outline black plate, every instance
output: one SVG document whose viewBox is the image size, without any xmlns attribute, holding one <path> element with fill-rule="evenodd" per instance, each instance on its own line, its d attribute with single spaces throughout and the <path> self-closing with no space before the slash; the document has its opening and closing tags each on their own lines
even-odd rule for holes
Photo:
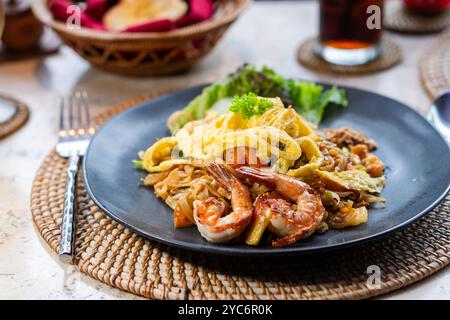
<svg viewBox="0 0 450 320">
<path fill-rule="evenodd" d="M 152 189 L 139 187 L 139 180 L 144 173 L 135 169 L 131 161 L 137 157 L 138 151 L 146 149 L 158 138 L 168 135 L 166 120 L 171 113 L 180 109 L 201 92 L 203 86 L 199 86 L 143 103 L 114 117 L 101 128 L 93 139 L 84 160 L 84 175 L 87 190 L 96 204 L 114 219 L 138 233 L 152 239 L 171 245 L 191 250 L 218 254 L 241 255 L 260 255 L 302 253 L 345 246 L 382 236 L 407 225 L 432 209 L 442 199 L 449 189 L 450 175 L 450 151 L 446 143 L 431 125 L 416 112 L 399 102 L 373 93 L 352 88 L 345 88 L 350 103 L 346 109 L 330 108 L 321 127 L 335 127 L 350 126 L 365 133 L 377 141 L 379 148 L 375 153 L 386 163 L 386 186 L 381 195 L 387 199 L 387 207 L 370 209 L 368 222 L 358 227 L 342 230 L 331 230 L 322 235 L 314 235 L 291 246 L 282 248 L 256 247 L 233 244 L 210 244 L 203 239 L 195 227 L 174 230 L 172 212 L 164 202 L 156 198 Z"/>
</svg>

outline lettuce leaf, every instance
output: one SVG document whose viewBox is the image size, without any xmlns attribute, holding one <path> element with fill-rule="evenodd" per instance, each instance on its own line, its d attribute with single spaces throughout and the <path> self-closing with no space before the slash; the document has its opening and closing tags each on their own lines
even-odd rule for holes
<svg viewBox="0 0 450 320">
<path fill-rule="evenodd" d="M 204 117 L 206 111 L 212 107 L 216 102 L 224 98 L 233 97 L 237 95 L 241 95 L 252 92 L 259 96 L 268 97 L 284 96 L 285 94 L 284 90 L 274 81 L 262 73 L 257 71 L 254 67 L 248 66 L 244 66 L 235 73 L 231 75 L 224 81 L 215 83 L 205 88 L 202 93 L 189 103 L 185 110 L 195 119 L 200 119 Z"/>
<path fill-rule="evenodd" d="M 332 104 L 339 105 L 345 107 L 348 103 L 346 98 L 345 91 L 334 86 L 330 89 L 324 91 L 322 86 L 319 86 L 312 83 L 292 81 L 290 83 L 292 100 L 294 100 L 294 106 L 297 112 L 309 121 L 316 124 L 320 123 L 323 116 L 324 111 L 326 107 Z"/>
<path fill-rule="evenodd" d="M 178 118 L 176 123 L 171 126 L 176 129 L 182 128 L 189 118 L 194 119 L 202 119 L 205 115 L 206 111 L 212 108 L 214 104 L 224 99 L 245 94 L 252 92 L 258 96 L 275 98 L 273 97 L 279 97 L 286 106 L 292 105 L 297 111 L 309 121 L 317 124 L 321 121 L 324 110 L 329 104 L 334 104 L 346 106 L 347 102 L 344 91 L 335 87 L 326 90 L 321 86 L 311 82 L 306 82 L 290 80 L 286 79 L 268 67 L 263 67 L 259 72 L 255 67 L 245 65 L 229 76 L 223 81 L 215 83 L 203 89 L 202 93 L 191 101 L 184 110 L 187 116 Z"/>
<path fill-rule="evenodd" d="M 312 82 L 308 82 L 291 80 L 287 80 L 268 67 L 263 67 L 261 72 L 262 72 L 286 90 L 290 96 L 290 100 L 288 104 L 293 106 L 299 114 L 309 121 L 315 124 L 319 124 L 323 116 L 324 111 L 327 106 L 333 104 L 345 107 L 348 103 L 346 98 L 345 91 L 334 86 L 330 89 L 326 90 L 323 87 Z M 282 102 L 286 104 L 286 100 Z"/>
</svg>

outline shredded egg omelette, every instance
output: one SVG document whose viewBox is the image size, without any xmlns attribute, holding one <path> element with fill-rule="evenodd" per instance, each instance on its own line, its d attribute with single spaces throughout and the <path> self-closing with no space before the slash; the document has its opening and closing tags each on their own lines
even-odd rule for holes
<svg viewBox="0 0 450 320">
<path fill-rule="evenodd" d="M 143 168 L 149 172 L 161 172 L 181 164 L 192 164 L 207 163 L 219 158 L 223 158 L 224 152 L 229 149 L 240 147 L 247 147 L 256 150 L 257 158 L 268 162 L 275 171 L 296 176 L 301 175 L 311 169 L 319 166 L 321 155 L 314 140 L 313 129 L 293 108 L 285 108 L 280 98 L 263 98 L 272 102 L 274 106 L 260 115 L 256 115 L 247 119 L 240 114 L 231 112 L 221 115 L 210 111 L 204 119 L 189 122 L 173 136 L 162 138 L 152 145 L 145 153 L 143 160 Z M 310 163 L 300 168 L 289 170 L 304 152 Z"/>
</svg>

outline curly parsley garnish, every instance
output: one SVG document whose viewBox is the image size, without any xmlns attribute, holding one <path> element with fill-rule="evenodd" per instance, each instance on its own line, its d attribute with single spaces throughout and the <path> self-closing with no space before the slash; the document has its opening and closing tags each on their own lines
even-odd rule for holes
<svg viewBox="0 0 450 320">
<path fill-rule="evenodd" d="M 268 109 L 274 106 L 274 102 L 258 97 L 255 93 L 251 92 L 250 93 L 244 94 L 240 96 L 235 96 L 228 110 L 235 113 L 241 113 L 244 118 L 248 119 L 255 115 L 261 115 L 265 113 Z"/>
</svg>

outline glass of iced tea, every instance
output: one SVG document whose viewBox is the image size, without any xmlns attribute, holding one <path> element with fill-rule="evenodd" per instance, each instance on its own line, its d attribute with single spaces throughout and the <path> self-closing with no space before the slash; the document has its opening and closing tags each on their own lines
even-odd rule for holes
<svg viewBox="0 0 450 320">
<path fill-rule="evenodd" d="M 320 32 L 319 39 L 315 52 L 328 62 L 340 65 L 361 65 L 376 59 L 380 53 L 380 43 L 382 32 L 382 16 L 383 0 L 320 0 Z"/>
</svg>

